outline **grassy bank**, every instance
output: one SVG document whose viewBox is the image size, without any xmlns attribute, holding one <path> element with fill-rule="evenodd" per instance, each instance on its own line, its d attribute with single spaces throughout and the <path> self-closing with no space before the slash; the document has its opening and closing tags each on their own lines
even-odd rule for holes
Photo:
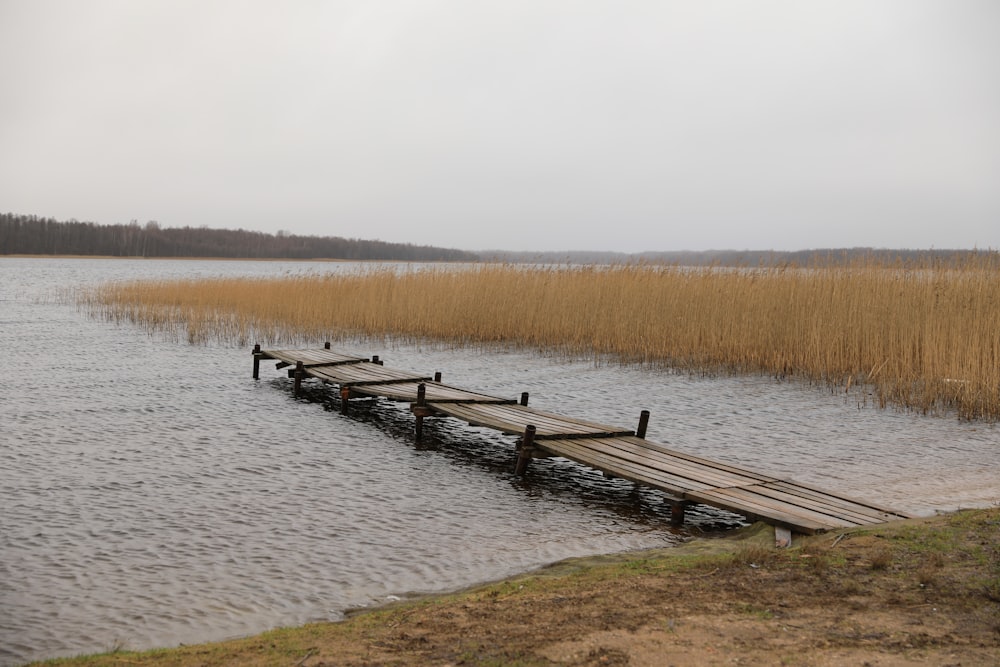
<svg viewBox="0 0 1000 667">
<path fill-rule="evenodd" d="M 806 665 L 879 664 L 992 665 L 1000 663 L 1000 507 L 804 538 L 788 550 L 774 550 L 772 532 L 761 525 L 732 539 L 698 540 L 682 547 L 563 563 L 538 572 L 452 595 L 432 597 L 354 615 L 345 622 L 314 624 L 226 642 L 138 653 L 123 652 L 47 662 L 59 666 L 127 665 L 184 667 L 220 665 L 279 665 L 309 667 L 324 665 L 642 665 L 783 664 Z"/>
<path fill-rule="evenodd" d="M 86 293 L 83 302 L 110 319 L 135 321 L 153 330 L 182 331 L 192 343 L 214 338 L 242 344 L 284 344 L 361 337 L 389 337 L 487 347 L 515 346 L 703 372 L 749 372 L 798 377 L 844 390 L 865 384 L 867 401 L 923 411 L 955 412 L 964 419 L 1000 419 L 1000 261 L 994 253 L 943 266 L 887 267 L 873 264 L 805 269 L 720 270 L 642 266 L 533 268 L 491 265 L 398 273 L 390 270 L 359 274 L 253 279 L 231 279 L 114 284 Z"/>
</svg>

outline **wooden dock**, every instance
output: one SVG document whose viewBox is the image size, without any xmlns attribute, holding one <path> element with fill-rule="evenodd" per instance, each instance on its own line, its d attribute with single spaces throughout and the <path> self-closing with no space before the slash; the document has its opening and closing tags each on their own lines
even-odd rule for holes
<svg viewBox="0 0 1000 667">
<path fill-rule="evenodd" d="M 310 377 L 339 387 L 342 411 L 347 412 L 350 398 L 377 397 L 408 403 L 415 418 L 416 438 L 420 439 L 425 417 L 449 417 L 518 437 L 515 448 L 517 454 L 515 472 L 523 476 L 531 459 L 546 456 L 563 457 L 599 470 L 609 476 L 625 479 L 661 491 L 671 505 L 674 524 L 683 522 L 684 508 L 691 503 L 710 505 L 801 534 L 810 534 L 907 518 L 908 515 L 828 491 L 684 453 L 644 439 L 650 413 L 642 410 L 636 430 L 591 422 L 528 408 L 528 393 L 517 399 L 506 399 L 443 384 L 439 372 L 430 377 L 385 367 L 377 356 L 370 359 L 347 355 L 331 350 L 328 342 L 324 349 L 294 350 L 264 350 L 255 345 L 253 378 L 258 378 L 260 360 L 276 360 L 278 369 L 287 368 L 298 395 L 302 382 Z"/>
</svg>

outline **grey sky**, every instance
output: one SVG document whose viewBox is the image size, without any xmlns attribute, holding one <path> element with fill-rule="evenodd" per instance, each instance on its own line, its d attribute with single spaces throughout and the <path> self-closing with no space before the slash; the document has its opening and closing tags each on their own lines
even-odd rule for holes
<svg viewBox="0 0 1000 667">
<path fill-rule="evenodd" d="M 994 0 L 664 1 L 421 1 L 0 0 L 0 210 L 109 223 L 156 220 L 163 226 L 209 226 L 377 239 L 471 249 L 558 250 L 798 249 L 820 247 L 1000 248 L 1000 3 Z"/>
</svg>

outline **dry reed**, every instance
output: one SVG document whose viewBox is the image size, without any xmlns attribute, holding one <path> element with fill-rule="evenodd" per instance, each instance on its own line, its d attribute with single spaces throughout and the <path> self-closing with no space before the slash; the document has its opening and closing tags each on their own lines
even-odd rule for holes
<svg viewBox="0 0 1000 667">
<path fill-rule="evenodd" d="M 964 419 L 996 420 L 1000 415 L 1000 257 L 994 252 L 943 265 L 887 266 L 871 263 L 837 267 L 743 269 L 659 267 L 641 265 L 531 268 L 507 265 L 303 276 L 265 279 L 224 279 L 110 284 L 88 293 L 82 300 L 111 319 L 132 321 L 160 331 L 180 327 L 193 343 L 214 337 L 241 344 L 260 342 L 268 345 L 360 337 L 391 337 L 490 347 L 513 346 L 704 372 L 762 372 L 781 377 L 794 376 L 848 390 L 861 386 L 880 406 L 895 405 L 927 412 L 955 410 Z"/>
</svg>

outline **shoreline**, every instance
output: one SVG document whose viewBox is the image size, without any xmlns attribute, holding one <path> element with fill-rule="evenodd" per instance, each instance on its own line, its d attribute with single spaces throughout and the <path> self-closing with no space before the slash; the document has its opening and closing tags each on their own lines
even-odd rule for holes
<svg viewBox="0 0 1000 667">
<path fill-rule="evenodd" d="M 791 549 L 774 549 L 772 528 L 759 523 L 719 538 L 696 538 L 678 546 L 564 560 L 524 574 L 444 594 L 423 595 L 346 612 L 343 621 L 309 624 L 221 642 L 139 652 L 123 651 L 30 664 L 71 667 L 112 664 L 190 667 L 197 665 L 428 665 L 624 665 L 781 664 L 832 665 L 869 663 L 883 665 L 936 664 L 993 665 L 1000 657 L 1000 506 L 930 516 L 795 539 Z"/>
</svg>

